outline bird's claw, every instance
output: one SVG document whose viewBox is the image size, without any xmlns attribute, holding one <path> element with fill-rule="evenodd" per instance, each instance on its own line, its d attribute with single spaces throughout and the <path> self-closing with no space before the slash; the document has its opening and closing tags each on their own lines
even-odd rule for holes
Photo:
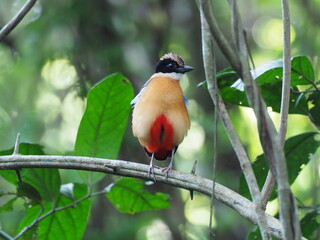
<svg viewBox="0 0 320 240">
<path fill-rule="evenodd" d="M 149 176 L 153 178 L 154 182 L 156 182 L 156 178 L 154 172 L 154 166 L 150 166 L 148 173 Z"/>
<path fill-rule="evenodd" d="M 159 167 L 155 165 L 150 165 L 149 172 L 148 170 L 148 174 L 152 179 L 153 177 L 154 182 L 156 182 L 156 177 L 155 176 L 154 169 L 157 168 L 159 169 Z"/>
<path fill-rule="evenodd" d="M 172 167 L 169 166 L 164 168 L 163 167 L 162 172 L 166 173 L 165 174 L 165 179 L 169 178 L 168 177 L 169 172 L 173 171 L 172 170 Z"/>
</svg>

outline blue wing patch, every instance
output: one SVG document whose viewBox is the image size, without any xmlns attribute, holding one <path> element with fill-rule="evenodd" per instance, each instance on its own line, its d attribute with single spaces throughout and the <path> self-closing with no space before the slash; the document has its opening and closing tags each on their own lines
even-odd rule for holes
<svg viewBox="0 0 320 240">
<path fill-rule="evenodd" d="M 132 108 L 134 108 L 140 98 L 145 90 L 150 81 L 149 79 L 143 86 L 140 91 L 134 98 L 130 103 L 132 106 Z"/>
<path fill-rule="evenodd" d="M 186 97 L 184 95 L 183 98 L 185 105 L 188 105 L 188 101 Z"/>
</svg>

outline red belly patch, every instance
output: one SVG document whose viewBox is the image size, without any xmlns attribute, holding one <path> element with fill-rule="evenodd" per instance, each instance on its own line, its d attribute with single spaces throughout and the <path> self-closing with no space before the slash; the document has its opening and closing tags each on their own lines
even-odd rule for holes
<svg viewBox="0 0 320 240">
<path fill-rule="evenodd" d="M 157 160 L 165 160 L 170 154 L 171 156 L 171 152 L 175 147 L 173 144 L 173 138 L 174 134 L 172 125 L 164 114 L 158 116 L 152 125 L 150 129 L 150 134 L 151 142 L 146 147 L 147 152 L 150 154 L 154 153 L 154 155 Z"/>
</svg>

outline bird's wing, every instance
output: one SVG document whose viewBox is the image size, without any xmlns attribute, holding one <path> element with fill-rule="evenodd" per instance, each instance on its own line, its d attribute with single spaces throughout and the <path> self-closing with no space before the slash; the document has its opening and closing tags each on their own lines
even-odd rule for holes
<svg viewBox="0 0 320 240">
<path fill-rule="evenodd" d="M 186 106 L 188 105 L 188 101 L 186 97 L 184 96 L 183 95 L 183 99 Z"/>
<path fill-rule="evenodd" d="M 134 98 L 130 103 L 132 106 L 133 109 L 137 103 L 139 99 L 142 95 L 146 88 L 149 83 L 150 83 L 151 79 L 149 79 L 143 86 L 140 91 Z"/>
</svg>

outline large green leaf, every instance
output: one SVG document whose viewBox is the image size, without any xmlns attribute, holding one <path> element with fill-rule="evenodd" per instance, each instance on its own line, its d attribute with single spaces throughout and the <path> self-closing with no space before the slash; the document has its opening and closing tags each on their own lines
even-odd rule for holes
<svg viewBox="0 0 320 240">
<path fill-rule="evenodd" d="M 75 147 L 75 154 L 79 156 L 98 157 L 103 158 L 116 159 L 121 145 L 122 140 L 127 124 L 129 114 L 131 109 L 130 102 L 133 97 L 133 88 L 127 78 L 120 74 L 114 74 L 107 77 L 94 86 L 88 93 L 87 106 L 79 127 Z M 106 174 L 96 173 L 79 172 L 81 177 L 91 184 L 98 181 L 103 178 Z"/>
<path fill-rule="evenodd" d="M 32 186 L 39 192 L 42 199 L 45 200 L 51 201 L 55 199 L 59 196 L 59 193 L 61 182 L 60 174 L 58 169 L 23 169 L 21 174 L 23 182 L 30 184 Z"/>
<path fill-rule="evenodd" d="M 82 237 L 86 227 L 91 206 L 91 201 L 89 198 L 76 205 L 50 215 L 38 223 L 35 227 L 37 230 L 37 240 L 53 240 L 57 239 L 72 240 L 82 239 Z M 24 218 L 19 226 L 19 232 L 25 227 L 30 225 L 39 215 L 41 208 L 39 204 L 28 209 Z M 82 184 L 75 184 L 73 188 L 73 194 L 75 199 L 79 199 L 87 194 L 87 186 Z M 59 197 L 56 202 L 56 206 L 57 208 L 69 205 L 73 203 L 73 201 L 63 195 L 59 195 Z M 45 209 L 42 216 L 47 213 L 52 209 L 52 203 L 47 201 L 43 201 L 43 205 Z"/>
<path fill-rule="evenodd" d="M 0 175 L 9 182 L 17 186 L 21 192 L 27 196 L 36 196 L 35 192 L 37 191 L 40 195 L 41 199 L 50 201 L 54 199 L 59 195 L 59 191 L 61 183 L 60 175 L 58 169 L 22 169 L 21 172 L 22 181 L 27 184 L 24 186 L 19 186 L 18 179 L 14 170 L 4 170 L 0 171 Z M 24 142 L 19 144 L 19 153 L 23 155 L 44 155 L 43 146 L 35 144 Z M 13 153 L 13 147 L 12 149 L 1 151 L 0 155 L 9 155 Z M 33 191 L 28 194 L 28 189 Z"/>
<path fill-rule="evenodd" d="M 284 149 L 288 171 L 289 183 L 292 184 L 297 177 L 301 171 L 303 166 L 309 162 L 311 153 L 313 155 L 320 146 L 320 142 L 316 140 L 315 136 L 320 133 L 315 132 L 311 132 L 302 134 L 289 138 L 285 143 Z M 259 155 L 256 160 L 252 165 L 253 169 L 259 185 L 260 189 L 262 188 L 267 176 L 268 169 L 264 155 Z M 251 198 L 247 184 L 242 173 L 240 180 L 240 194 L 250 199 Z M 271 200 L 276 198 L 276 191 L 274 191 L 270 199 Z"/>
<path fill-rule="evenodd" d="M 319 210 L 315 210 L 311 212 L 310 212 L 304 216 L 301 221 L 301 227 L 302 235 L 309 240 L 314 240 L 318 239 L 317 236 L 319 236 L 320 232 L 320 214 Z"/>
<path fill-rule="evenodd" d="M 131 213 L 131 214 L 147 210 L 153 210 L 169 208 L 171 204 L 167 201 L 168 195 L 161 193 L 156 193 L 154 194 L 149 192 L 144 189 L 144 181 L 137 179 L 125 177 L 120 179 L 110 186 L 109 185 L 109 190 L 106 194 L 106 196 L 116 208 L 120 211 L 124 213 Z"/>
<path fill-rule="evenodd" d="M 128 117 L 131 109 L 130 102 L 133 97 L 133 90 L 129 81 L 122 74 L 114 74 L 107 77 L 94 86 L 88 93 L 87 106 L 79 127 L 76 141 L 75 150 L 76 155 L 81 156 L 108 158 L 115 159 L 118 154 L 125 129 L 127 125 Z"/>
<path fill-rule="evenodd" d="M 281 98 L 282 80 L 283 73 L 282 66 L 282 60 L 278 59 L 270 62 L 256 68 L 251 71 L 252 75 L 259 86 L 263 97 L 268 107 L 271 107 L 273 111 L 278 112 L 280 111 Z M 220 91 L 224 101 L 241 106 L 249 106 L 244 89 L 244 84 L 241 79 L 239 79 L 235 72 L 231 69 L 227 69 L 218 73 L 217 77 Z M 298 91 L 297 85 L 309 85 L 314 79 L 314 74 L 312 65 L 308 58 L 304 56 L 300 56 L 292 59 L 291 63 L 292 65 L 291 86 L 294 91 Z M 307 115 L 308 110 L 307 103 L 305 96 L 301 96 L 298 94 L 292 92 L 290 95 L 290 100 L 289 113 L 303 114 Z"/>
</svg>

